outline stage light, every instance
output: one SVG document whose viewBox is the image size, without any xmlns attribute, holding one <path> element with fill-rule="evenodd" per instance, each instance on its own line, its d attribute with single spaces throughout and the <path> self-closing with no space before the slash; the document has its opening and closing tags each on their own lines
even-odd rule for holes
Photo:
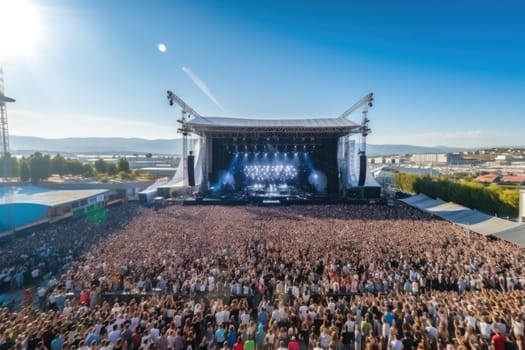
<svg viewBox="0 0 525 350">
<path fill-rule="evenodd" d="M 308 178 L 308 180 L 310 184 L 317 192 L 326 192 L 327 180 L 326 176 L 323 172 L 315 170 L 313 170 L 310 174 Z"/>
</svg>

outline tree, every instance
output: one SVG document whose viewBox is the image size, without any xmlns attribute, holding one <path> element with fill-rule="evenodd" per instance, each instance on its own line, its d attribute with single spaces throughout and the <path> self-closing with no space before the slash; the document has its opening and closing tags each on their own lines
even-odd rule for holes
<svg viewBox="0 0 525 350">
<path fill-rule="evenodd" d="M 25 182 L 29 181 L 31 175 L 30 171 L 30 167 L 27 159 L 23 158 L 22 159 L 20 163 L 20 178 L 21 182 Z"/>
<path fill-rule="evenodd" d="M 0 177 L 11 178 L 9 177 L 14 177 L 18 176 L 19 170 L 19 163 L 16 157 L 13 157 L 8 153 L 1 158 L 0 159 Z"/>
<path fill-rule="evenodd" d="M 30 175 L 32 183 L 36 183 L 43 179 L 50 177 L 51 163 L 49 155 L 44 156 L 39 152 L 37 152 L 31 155 L 29 160 L 30 164 Z"/>
<path fill-rule="evenodd" d="M 100 158 L 96 161 L 95 160 L 94 166 L 97 173 L 107 173 L 108 169 L 108 164 L 104 159 Z"/>
<path fill-rule="evenodd" d="M 125 158 L 119 158 L 118 163 L 118 171 L 120 172 L 124 172 L 128 173 L 130 170 L 130 168 L 128 160 Z"/>
<path fill-rule="evenodd" d="M 108 163 L 106 169 L 106 173 L 111 176 L 115 176 L 118 172 L 118 169 L 116 165 L 112 163 Z"/>
<path fill-rule="evenodd" d="M 433 198 L 440 198 L 446 201 L 452 201 L 467 207 L 483 211 L 491 215 L 495 214 L 509 216 L 516 216 L 518 213 L 519 197 L 519 190 L 515 189 L 505 189 L 495 184 L 485 187 L 480 183 L 473 181 L 467 181 L 455 182 L 443 177 L 437 178 L 432 178 L 428 176 L 416 176 L 409 174 L 397 173 L 394 177 L 394 186 L 410 192 L 421 193 Z"/>
<path fill-rule="evenodd" d="M 83 175 L 84 173 L 84 164 L 82 164 L 79 160 L 75 159 L 73 160 L 68 160 L 67 163 L 68 170 L 71 175 Z"/>
<path fill-rule="evenodd" d="M 66 159 L 59 154 L 55 154 L 57 155 L 51 160 L 51 172 L 52 174 L 56 174 L 60 176 L 67 174 L 69 169 L 68 168 Z"/>
<path fill-rule="evenodd" d="M 94 171 L 93 167 L 89 164 L 83 164 L 81 168 L 81 175 L 85 177 L 91 177 L 94 175 Z"/>
<path fill-rule="evenodd" d="M 148 153 L 145 155 L 147 159 L 151 159 L 152 157 L 152 153 Z"/>
</svg>

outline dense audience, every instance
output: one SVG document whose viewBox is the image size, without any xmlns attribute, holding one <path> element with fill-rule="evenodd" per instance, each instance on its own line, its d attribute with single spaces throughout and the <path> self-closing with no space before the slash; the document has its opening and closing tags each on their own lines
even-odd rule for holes
<svg viewBox="0 0 525 350">
<path fill-rule="evenodd" d="M 5 236 L 0 244 L 0 292 L 8 291 L 37 283 L 45 276 L 50 276 L 82 254 L 87 249 L 99 240 L 110 234 L 117 228 L 134 215 L 137 208 L 132 206 L 128 206 L 119 209 L 119 214 L 109 216 L 107 222 L 102 225 L 85 225 L 85 219 L 72 220 L 55 225 L 48 225 L 37 230 L 30 229 L 17 233 L 17 237 Z"/>
<path fill-rule="evenodd" d="M 32 271 L 37 267 L 43 272 L 67 266 L 49 287 L 37 289 L 38 301 L 14 312 L 3 308 L 0 314 L 0 349 L 139 349 L 306 350 L 380 350 L 393 349 L 522 350 L 525 324 L 525 251 L 507 242 L 482 237 L 408 207 L 349 205 L 262 207 L 173 206 L 155 210 L 134 205 L 109 209 L 108 222 L 92 224 L 79 220 L 54 225 L 2 245 L 1 266 L 14 280 L 17 271 Z"/>
</svg>

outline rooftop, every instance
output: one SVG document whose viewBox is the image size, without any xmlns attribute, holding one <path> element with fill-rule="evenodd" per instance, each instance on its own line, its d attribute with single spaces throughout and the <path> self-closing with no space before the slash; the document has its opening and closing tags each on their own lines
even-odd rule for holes
<svg viewBox="0 0 525 350">
<path fill-rule="evenodd" d="M 232 132 L 276 132 L 280 131 L 285 132 L 311 132 L 334 133 L 343 133 L 358 132 L 360 125 L 353 122 L 345 118 L 311 118 L 289 119 L 258 119 L 215 117 L 200 117 L 195 117 L 184 123 L 190 130 L 198 134 L 202 132 L 223 132 L 227 131 Z"/>
<path fill-rule="evenodd" d="M 54 206 L 104 194 L 108 190 L 100 189 L 74 190 L 53 190 L 36 186 L 9 186 L 5 187 L 0 187 L 0 204 L 21 203 L 27 203 L 44 205 L 49 206 Z"/>
</svg>

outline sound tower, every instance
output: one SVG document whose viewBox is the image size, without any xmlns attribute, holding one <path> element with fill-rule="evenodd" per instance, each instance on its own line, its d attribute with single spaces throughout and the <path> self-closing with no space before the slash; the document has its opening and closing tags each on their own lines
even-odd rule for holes
<svg viewBox="0 0 525 350">
<path fill-rule="evenodd" d="M 190 154 L 187 158 L 187 164 L 188 182 L 189 186 L 193 187 L 195 185 L 194 163 L 194 155 Z"/>
<path fill-rule="evenodd" d="M 364 186 L 366 178 L 366 174 L 367 160 L 366 155 L 362 154 L 361 156 L 360 154 L 360 169 L 359 173 L 358 186 Z"/>
</svg>

